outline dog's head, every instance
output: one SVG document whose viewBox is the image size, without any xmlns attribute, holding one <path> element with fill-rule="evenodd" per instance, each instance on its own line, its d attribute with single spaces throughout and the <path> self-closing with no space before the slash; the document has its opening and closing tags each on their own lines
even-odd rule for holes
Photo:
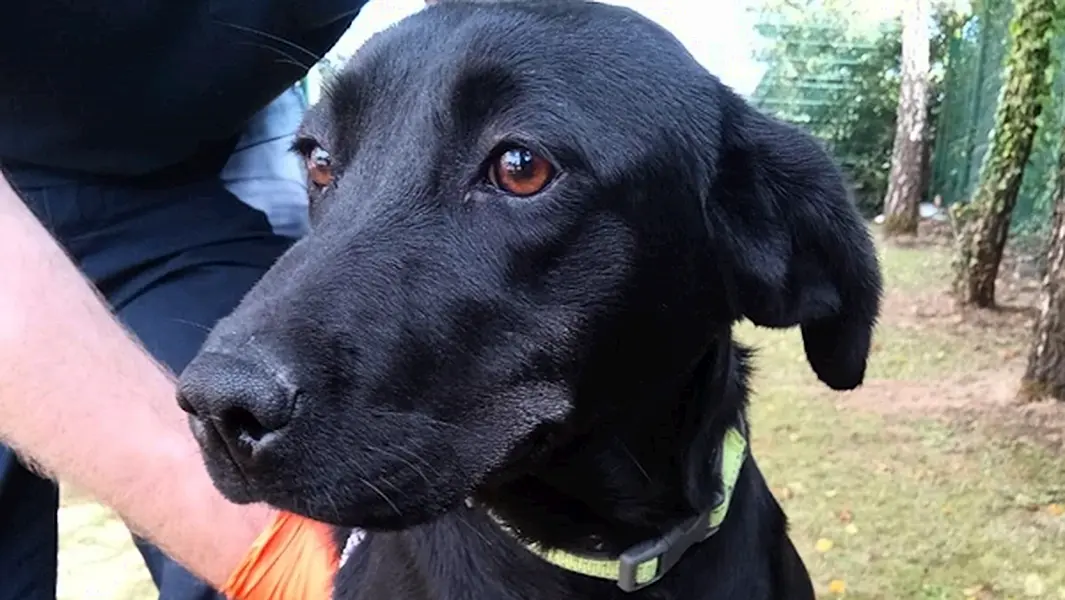
<svg viewBox="0 0 1065 600">
<path fill-rule="evenodd" d="M 506 477 L 578 429 L 596 426 L 605 413 L 669 378 L 681 378 L 735 322 L 745 318 L 767 327 L 801 326 L 808 361 L 823 382 L 839 390 L 861 384 L 879 302 L 880 280 L 871 238 L 850 203 L 840 174 L 822 148 L 805 133 L 759 114 L 706 72 L 669 33 L 629 10 L 590 2 L 497 3 L 451 2 L 429 8 L 368 41 L 306 118 L 295 147 L 308 161 L 313 227 L 214 330 L 203 350 L 182 376 L 180 393 L 218 488 L 236 502 L 264 501 L 324 521 L 363 527 L 404 527 L 435 517 L 495 478 Z"/>
</svg>

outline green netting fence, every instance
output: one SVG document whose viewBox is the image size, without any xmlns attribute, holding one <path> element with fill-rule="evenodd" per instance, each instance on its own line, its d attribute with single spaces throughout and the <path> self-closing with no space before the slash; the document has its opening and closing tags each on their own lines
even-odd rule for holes
<svg viewBox="0 0 1065 600">
<path fill-rule="evenodd" d="M 826 11 L 812 11 L 797 22 L 765 17 L 756 25 L 768 48 L 757 56 L 768 68 L 750 99 L 755 105 L 786 121 L 799 125 L 820 139 L 842 164 L 850 179 L 859 207 L 869 216 L 875 215 L 885 190 L 898 89 L 897 74 L 888 72 L 897 59 L 899 48 L 898 23 L 885 23 L 881 30 L 856 32 L 845 19 Z"/>
<path fill-rule="evenodd" d="M 968 201 L 975 191 L 982 161 L 987 150 L 1002 79 L 1002 66 L 1007 47 L 1008 27 L 1012 12 L 1012 2 L 1000 0 L 987 0 L 976 6 L 973 14 L 950 43 L 942 104 L 932 162 L 933 171 L 930 191 L 946 204 Z M 1054 87 L 1050 104 L 1044 110 L 1037 140 L 1023 177 L 1022 187 L 1013 218 L 1014 232 L 1041 233 L 1049 223 L 1065 114 L 1065 74 L 1062 68 L 1065 51 L 1065 35 L 1057 35 L 1055 48 Z"/>
</svg>

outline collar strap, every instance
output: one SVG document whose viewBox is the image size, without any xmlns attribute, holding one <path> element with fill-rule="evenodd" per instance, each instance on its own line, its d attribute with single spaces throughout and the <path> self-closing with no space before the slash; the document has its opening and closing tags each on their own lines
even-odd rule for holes
<svg viewBox="0 0 1065 600">
<path fill-rule="evenodd" d="M 748 444 L 745 433 L 734 427 L 727 430 L 722 443 L 722 451 L 717 454 L 717 471 L 721 474 L 722 490 L 714 504 L 701 514 L 688 520 L 660 537 L 651 539 L 634 546 L 615 558 L 605 558 L 575 554 L 555 549 L 545 549 L 536 544 L 524 544 L 528 550 L 557 567 L 586 576 L 613 581 L 625 592 L 638 591 L 659 581 L 674 567 L 691 547 L 706 540 L 716 533 L 726 517 L 731 499 L 743 464 L 747 456 Z M 511 530 L 489 511 L 489 515 L 507 532 Z"/>
</svg>

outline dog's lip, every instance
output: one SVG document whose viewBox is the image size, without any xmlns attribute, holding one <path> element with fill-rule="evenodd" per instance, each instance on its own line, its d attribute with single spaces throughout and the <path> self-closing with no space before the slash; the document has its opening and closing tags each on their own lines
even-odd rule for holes
<svg viewBox="0 0 1065 600">
<path fill-rule="evenodd" d="M 188 418 L 189 426 L 192 432 L 194 438 L 202 450 L 206 450 L 209 445 L 212 446 L 222 441 L 220 439 L 216 440 L 209 439 L 211 435 L 218 436 L 218 433 L 208 426 L 203 419 L 193 413 L 189 413 Z"/>
<path fill-rule="evenodd" d="M 195 415 L 190 415 L 189 420 L 190 428 L 206 459 L 217 462 L 224 461 L 225 468 L 233 472 L 241 480 L 242 496 L 252 496 L 251 492 L 254 488 L 243 464 L 233 455 L 232 450 L 223 440 L 220 434 L 213 424 Z M 212 456 L 207 458 L 208 453 Z"/>
</svg>

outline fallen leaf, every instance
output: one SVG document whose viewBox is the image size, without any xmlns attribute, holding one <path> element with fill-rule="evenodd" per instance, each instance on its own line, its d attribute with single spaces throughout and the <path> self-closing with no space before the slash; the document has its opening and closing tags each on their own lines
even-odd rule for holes
<svg viewBox="0 0 1065 600">
<path fill-rule="evenodd" d="M 963 590 L 964 597 L 976 600 L 993 600 L 995 597 L 991 586 L 985 583 L 967 588 Z"/>
<path fill-rule="evenodd" d="M 845 532 L 850 535 L 854 535 L 858 533 L 858 527 L 852 523 L 848 524 L 845 528 Z"/>
<path fill-rule="evenodd" d="M 1045 592 L 1045 585 L 1042 579 L 1038 575 L 1033 573 L 1026 576 L 1024 583 L 1024 587 L 1025 595 L 1032 597 L 1042 596 Z"/>
<path fill-rule="evenodd" d="M 847 509 L 843 509 L 839 514 L 839 520 L 843 523 L 851 523 L 853 520 L 853 513 Z"/>
<path fill-rule="evenodd" d="M 823 494 L 828 498 L 834 498 L 837 494 L 838 496 L 838 491 L 836 490 L 828 490 Z"/>
<path fill-rule="evenodd" d="M 822 538 L 816 541 L 815 548 L 819 553 L 826 553 L 831 550 L 834 546 L 834 541 L 824 538 Z"/>
<path fill-rule="evenodd" d="M 828 588 L 829 592 L 834 595 L 841 596 L 846 593 L 846 585 L 845 581 L 839 579 L 830 581 Z"/>
<path fill-rule="evenodd" d="M 1051 504 L 1047 507 L 1047 512 L 1053 516 L 1058 517 L 1065 515 L 1065 506 L 1055 503 Z"/>
</svg>

